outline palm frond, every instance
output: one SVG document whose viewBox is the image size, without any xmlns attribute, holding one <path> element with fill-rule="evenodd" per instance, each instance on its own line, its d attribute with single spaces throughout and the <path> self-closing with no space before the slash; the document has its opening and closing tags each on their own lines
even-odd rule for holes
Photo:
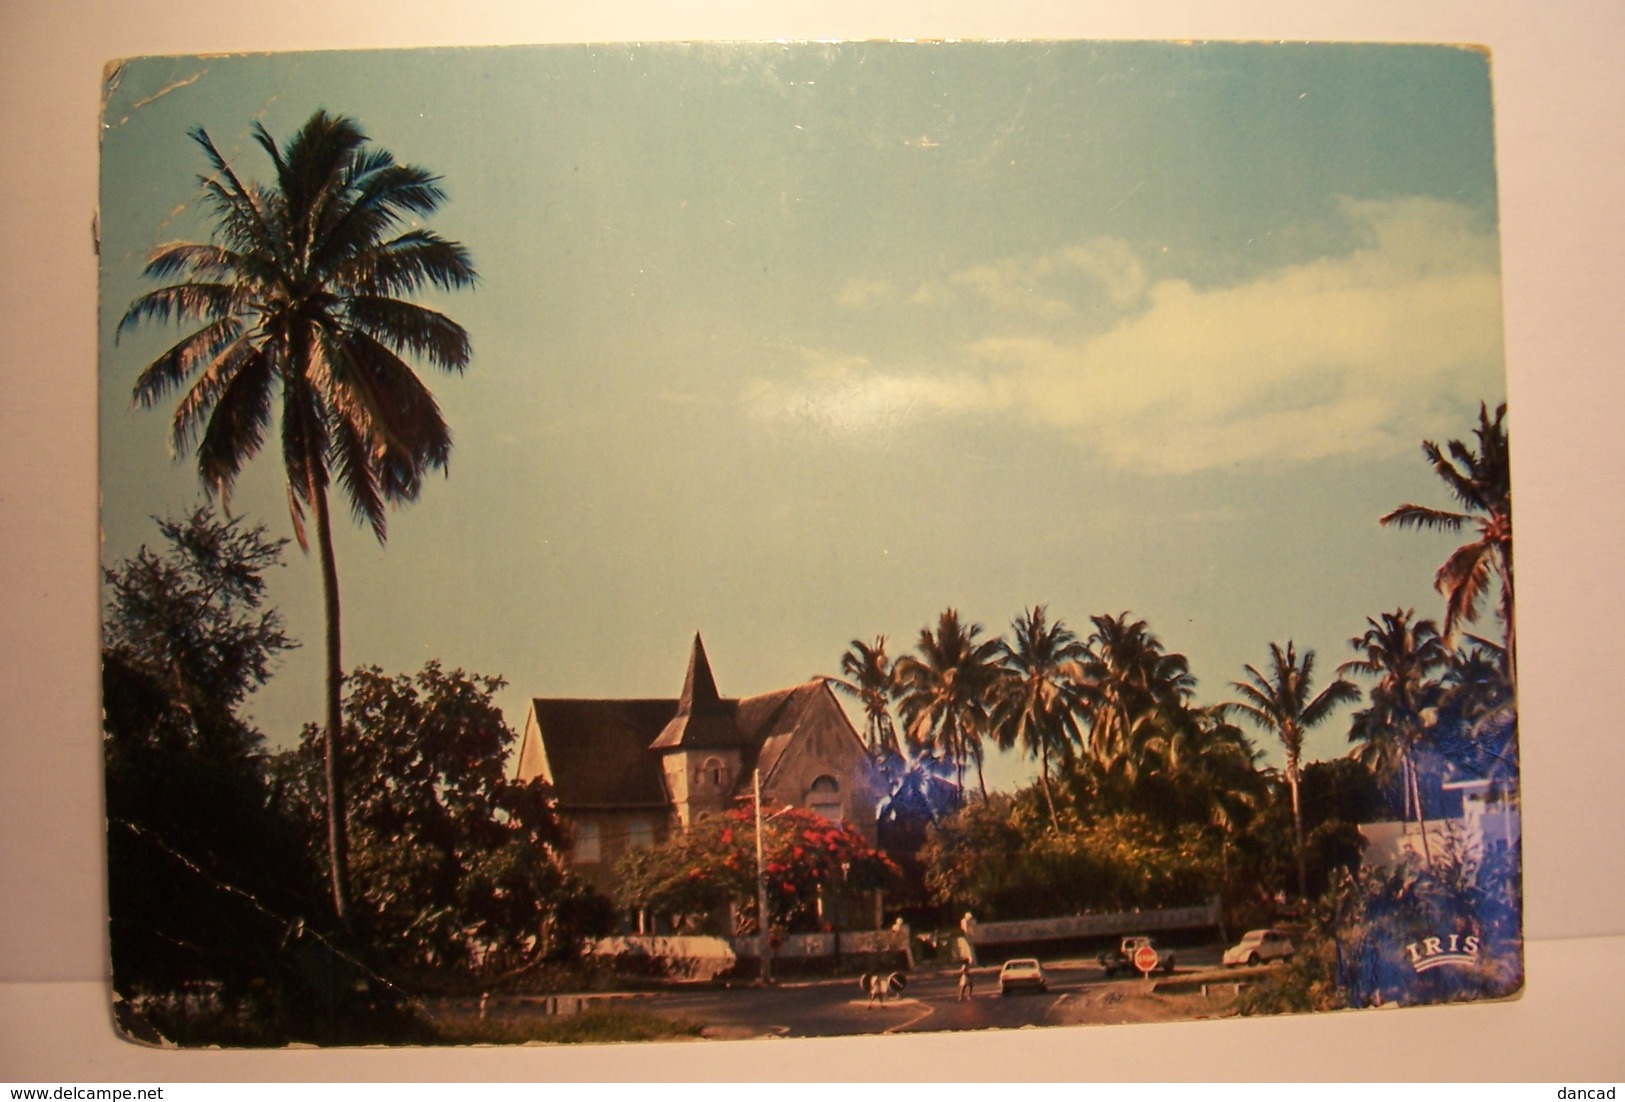
<svg viewBox="0 0 1625 1102">
<path fill-rule="evenodd" d="M 204 482 L 223 497 L 228 494 L 243 466 L 258 452 L 271 416 L 272 357 L 264 352 L 250 349 L 246 354 L 228 357 L 229 369 L 222 372 L 226 378 L 218 393 L 201 397 L 198 411 L 213 403 L 197 451 L 199 470 Z M 193 394 L 211 377 L 206 372 Z"/>
<path fill-rule="evenodd" d="M 358 428 L 371 433 L 382 451 L 375 447 L 374 462 L 380 466 L 380 487 L 390 500 L 414 499 L 425 468 L 444 470 L 448 464 L 452 444 L 450 431 L 431 392 L 399 357 L 365 333 L 350 332 L 340 344 L 344 351 L 343 370 L 333 378 L 335 398 L 345 403 Z"/>
<path fill-rule="evenodd" d="M 353 518 L 370 526 L 380 545 L 387 539 L 387 520 L 378 472 L 388 468 L 378 462 L 369 443 L 348 418 L 338 417 L 331 431 L 328 464 L 349 502 Z"/>
<path fill-rule="evenodd" d="M 244 252 L 255 252 L 282 260 L 287 259 L 280 238 L 273 225 L 274 218 L 268 216 L 268 204 L 264 193 L 244 186 L 201 126 L 190 131 L 190 136 L 203 150 L 214 174 L 198 178 L 220 219 L 219 228 L 225 238 Z"/>
<path fill-rule="evenodd" d="M 1325 687 L 1301 712 L 1301 721 L 1306 728 L 1316 726 L 1321 722 L 1339 705 L 1357 703 L 1364 697 L 1361 690 L 1352 683 L 1337 678 Z"/>
<path fill-rule="evenodd" d="M 334 281 L 362 293 L 394 297 L 420 289 L 427 283 L 447 292 L 469 287 L 478 281 L 469 251 L 459 243 L 446 240 L 431 231 L 419 229 L 410 231 L 382 244 L 342 259 L 332 272 Z"/>
<path fill-rule="evenodd" d="M 142 272 L 147 278 L 168 279 L 180 275 L 190 276 L 192 282 L 223 282 L 241 280 L 260 282 L 274 282 L 277 273 L 251 254 L 243 253 L 210 243 L 172 242 L 156 247 Z"/>
<path fill-rule="evenodd" d="M 358 151 L 345 175 L 344 200 L 328 212 L 332 224 L 321 227 L 320 246 L 312 256 L 311 269 L 325 276 L 337 273 L 342 262 L 374 248 L 408 218 L 431 215 L 446 198 L 438 177 L 414 166 L 397 164 L 386 151 Z"/>
<path fill-rule="evenodd" d="M 198 433 L 231 383 L 250 358 L 257 355 L 268 357 L 268 353 L 244 335 L 216 349 L 209 362 L 177 406 L 171 418 L 171 445 L 177 453 L 187 450 L 197 438 Z M 270 386 L 267 369 L 265 386 Z"/>
<path fill-rule="evenodd" d="M 241 299 L 241 289 L 233 284 L 188 282 L 159 288 L 142 294 L 135 299 L 119 322 L 115 332 L 116 339 L 147 321 L 165 325 L 173 319 L 178 322 L 199 321 L 215 321 L 233 316 Z"/>
<path fill-rule="evenodd" d="M 1379 519 L 1379 523 L 1385 526 L 1392 524 L 1402 528 L 1412 527 L 1444 531 L 1458 531 L 1470 518 L 1463 514 L 1407 503 L 1398 507 Z"/>
<path fill-rule="evenodd" d="M 1478 603 L 1489 585 L 1492 548 L 1482 542 L 1473 542 L 1457 548 L 1441 567 L 1436 576 L 1435 588 L 1446 597 L 1446 613 L 1444 627 L 1446 634 L 1453 634 L 1460 623 L 1476 623 Z"/>
<path fill-rule="evenodd" d="M 233 317 L 227 317 L 208 325 L 184 338 L 148 365 L 138 377 L 133 393 L 133 402 L 143 408 L 151 408 L 167 394 L 183 385 L 204 363 L 214 361 L 222 351 L 243 338 L 243 324 Z"/>
<path fill-rule="evenodd" d="M 471 342 L 465 329 L 439 312 L 403 300 L 370 295 L 357 295 L 347 299 L 345 304 L 352 322 L 357 328 L 398 353 L 408 353 L 447 371 L 462 373 L 472 356 Z"/>
</svg>

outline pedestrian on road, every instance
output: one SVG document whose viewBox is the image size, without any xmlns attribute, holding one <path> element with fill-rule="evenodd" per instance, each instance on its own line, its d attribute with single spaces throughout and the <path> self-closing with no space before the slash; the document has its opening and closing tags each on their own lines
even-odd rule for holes
<svg viewBox="0 0 1625 1102">
<path fill-rule="evenodd" d="M 958 984 L 958 1000 L 968 1000 L 973 998 L 973 980 L 970 969 L 970 963 L 968 959 L 962 961 Z"/>
</svg>

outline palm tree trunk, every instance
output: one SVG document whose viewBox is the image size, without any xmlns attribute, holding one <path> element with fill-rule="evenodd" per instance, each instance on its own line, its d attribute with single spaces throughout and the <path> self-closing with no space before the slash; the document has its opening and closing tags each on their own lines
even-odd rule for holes
<svg viewBox="0 0 1625 1102">
<path fill-rule="evenodd" d="M 1287 773 L 1292 803 L 1298 887 L 1299 900 L 1307 899 L 1307 885 L 1306 866 L 1297 763 L 1290 763 Z"/>
<path fill-rule="evenodd" d="M 1428 867 L 1432 868 L 1431 850 L 1427 835 L 1425 814 L 1421 799 L 1417 770 L 1407 758 L 1406 768 L 1410 790 L 1408 796 L 1413 802 L 1425 863 Z"/>
<path fill-rule="evenodd" d="M 1515 699 L 1517 674 L 1515 626 L 1515 600 L 1512 570 L 1512 546 L 1508 543 L 1502 546 L 1501 554 L 1497 556 L 1498 570 L 1503 593 L 1502 612 L 1504 619 L 1504 654 L 1505 670 L 1509 686 Z"/>
<path fill-rule="evenodd" d="M 1040 776 L 1041 788 L 1046 802 L 1053 830 L 1059 835 L 1060 829 L 1049 780 L 1047 741 L 1040 741 L 1039 746 L 1040 750 L 1041 772 Z"/>
<path fill-rule="evenodd" d="M 331 882 L 335 914 L 343 927 L 350 929 L 351 915 L 348 870 L 348 842 L 343 770 L 337 744 L 342 736 L 342 713 L 341 698 L 343 681 L 338 580 L 326 488 L 316 476 L 314 460 L 307 460 L 308 491 L 315 515 L 319 556 L 321 565 L 326 626 L 326 694 L 324 752 L 324 768 L 327 793 L 328 844 Z"/>
</svg>

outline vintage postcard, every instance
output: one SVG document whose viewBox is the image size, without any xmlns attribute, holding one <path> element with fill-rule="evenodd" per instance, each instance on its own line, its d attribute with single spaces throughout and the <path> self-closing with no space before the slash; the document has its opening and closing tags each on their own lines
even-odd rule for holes
<svg viewBox="0 0 1625 1102">
<path fill-rule="evenodd" d="M 1515 996 L 1523 977 L 1512 525 L 1490 57 L 1467 45 L 1061 42 L 623 44 L 127 59 L 105 72 L 99 225 L 104 727 L 113 1009 L 121 1034 L 146 1043 L 243 1046 L 744 1039 L 1102 1024 L 1429 1004 Z"/>
</svg>

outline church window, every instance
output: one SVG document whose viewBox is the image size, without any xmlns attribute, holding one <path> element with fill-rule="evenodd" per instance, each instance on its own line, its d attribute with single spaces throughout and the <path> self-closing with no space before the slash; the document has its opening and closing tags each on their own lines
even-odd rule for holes
<svg viewBox="0 0 1625 1102">
<path fill-rule="evenodd" d="M 716 757 L 708 757 L 696 772 L 696 783 L 704 785 L 708 785 L 716 789 L 722 788 L 726 775 L 726 769 L 722 761 Z"/>
<path fill-rule="evenodd" d="M 653 847 L 654 841 L 652 825 L 646 820 L 638 818 L 630 821 L 627 826 L 627 846 L 629 850 L 645 850 Z"/>
<path fill-rule="evenodd" d="M 808 809 L 833 822 L 839 822 L 843 817 L 843 810 L 838 780 L 828 775 L 822 775 L 812 783 L 808 801 Z"/>
<path fill-rule="evenodd" d="M 591 821 L 586 821 L 575 824 L 572 854 L 575 863 L 586 864 L 598 863 L 601 859 L 601 835 L 598 823 Z"/>
</svg>

